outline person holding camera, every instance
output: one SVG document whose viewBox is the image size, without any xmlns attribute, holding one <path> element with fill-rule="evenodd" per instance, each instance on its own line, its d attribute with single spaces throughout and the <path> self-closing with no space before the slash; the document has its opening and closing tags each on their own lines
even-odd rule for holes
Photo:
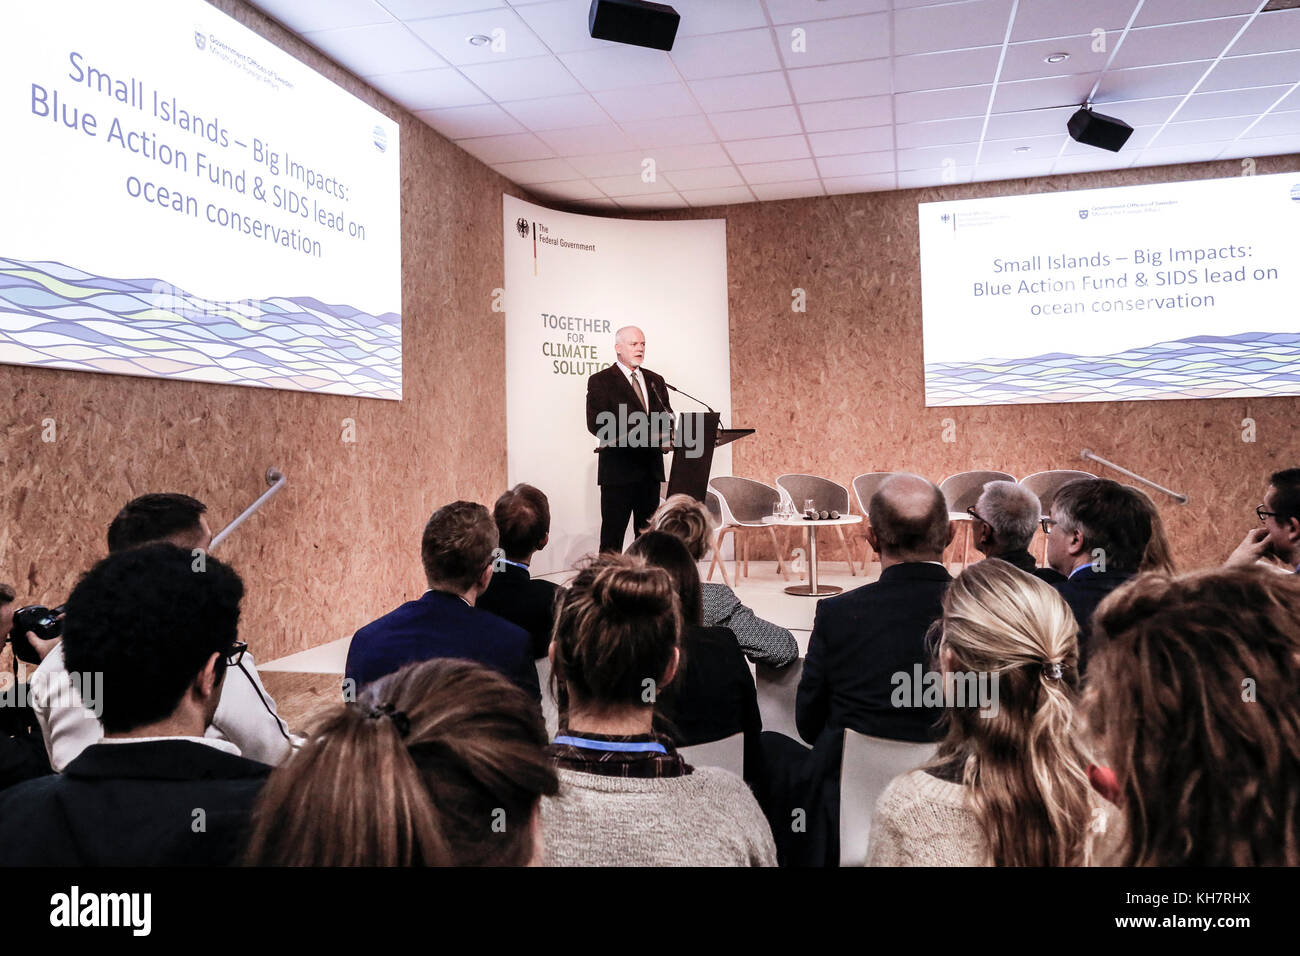
<svg viewBox="0 0 1300 956">
<path fill-rule="evenodd" d="M 51 773 L 37 719 L 30 706 L 26 705 L 27 693 L 19 686 L 15 667 L 14 683 L 7 689 L 12 705 L 0 706 L 0 791 L 23 781 Z M 15 590 L 7 584 L 0 584 L 0 633 L 9 634 L 13 626 Z"/>
</svg>

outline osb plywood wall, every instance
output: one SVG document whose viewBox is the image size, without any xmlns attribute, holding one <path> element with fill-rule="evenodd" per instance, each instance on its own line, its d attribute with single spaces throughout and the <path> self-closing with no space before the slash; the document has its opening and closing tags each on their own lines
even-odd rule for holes
<svg viewBox="0 0 1300 956">
<path fill-rule="evenodd" d="M 239 0 L 212 0 L 219 7 L 401 124 L 404 400 L 395 402 L 0 365 L 0 391 L 13 397 L 0 412 L 0 580 L 14 583 L 21 602 L 61 602 L 83 570 L 105 553 L 105 529 L 116 511 L 133 496 L 150 491 L 183 491 L 205 500 L 214 530 L 226 524 L 266 489 L 263 473 L 273 464 L 287 475 L 288 485 L 215 553 L 241 571 L 247 587 L 241 636 L 262 661 L 349 635 L 358 627 L 425 589 L 418 555 L 422 526 L 435 507 L 460 497 L 491 503 L 506 481 L 503 321 L 491 308 L 492 290 L 501 285 L 501 194 L 522 192 Z M 43 420 L 54 419 L 56 441 L 42 442 Z M 355 421 L 355 443 L 343 442 L 344 419 Z"/>
<path fill-rule="evenodd" d="M 955 472 L 977 469 L 1002 470 L 1019 477 L 1041 470 L 1068 467 L 1130 480 L 1080 459 L 1084 448 L 1189 496 L 1188 505 L 1154 493 L 1182 567 L 1219 562 L 1258 520 L 1254 514 L 1271 472 L 1300 464 L 1296 425 L 1300 398 L 927 408 L 924 403 L 917 203 L 934 201 L 1237 176 L 1243 167 L 1236 161 L 742 205 L 647 215 L 642 218 L 727 218 L 733 423 L 758 429 L 757 434 L 734 445 L 734 473 L 772 483 L 783 472 L 811 472 L 848 485 L 854 475 L 872 471 L 909 470 L 938 481 Z M 1300 155 L 1258 159 L 1258 174 L 1300 170 Z M 806 290 L 806 313 L 791 312 L 794 288 Z M 1255 442 L 1243 442 L 1243 420 L 1254 419 Z M 1300 323 L 1300 306 L 1284 302 L 1291 326 Z M 947 419 L 954 442 L 943 441 Z"/>
</svg>

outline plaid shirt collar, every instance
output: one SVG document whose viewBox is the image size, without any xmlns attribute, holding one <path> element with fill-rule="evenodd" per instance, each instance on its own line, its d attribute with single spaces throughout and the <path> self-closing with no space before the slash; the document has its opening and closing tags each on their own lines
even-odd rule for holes
<svg viewBox="0 0 1300 956">
<path fill-rule="evenodd" d="M 670 737 L 656 733 L 636 735 L 607 735 L 585 732 L 572 732 L 562 726 L 548 750 L 559 769 L 610 776 L 633 778 L 663 778 L 683 776 L 692 773 L 692 768 L 677 751 Z"/>
</svg>

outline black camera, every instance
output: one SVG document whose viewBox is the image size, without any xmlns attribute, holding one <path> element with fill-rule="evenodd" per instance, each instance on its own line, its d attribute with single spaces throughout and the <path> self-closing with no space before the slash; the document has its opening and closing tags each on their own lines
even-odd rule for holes
<svg viewBox="0 0 1300 956">
<path fill-rule="evenodd" d="M 40 640 L 50 640 L 61 636 L 63 623 L 60 617 L 64 612 L 64 605 L 52 609 L 35 605 L 22 608 L 14 612 L 12 628 L 9 637 L 15 657 L 19 660 L 29 664 L 37 665 L 41 664 L 41 658 L 28 639 L 27 634 L 32 633 Z"/>
</svg>

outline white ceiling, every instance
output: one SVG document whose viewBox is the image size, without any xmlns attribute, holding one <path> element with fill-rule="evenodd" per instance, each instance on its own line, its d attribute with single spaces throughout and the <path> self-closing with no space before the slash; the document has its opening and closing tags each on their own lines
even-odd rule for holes
<svg viewBox="0 0 1300 956">
<path fill-rule="evenodd" d="M 1261 12 L 1266 0 L 671 0 L 682 21 L 671 54 L 592 39 L 587 33 L 588 0 L 250 0 L 257 7 L 539 199 L 598 209 L 680 208 L 1300 152 L 1300 9 Z M 1090 95 L 1097 110 L 1126 120 L 1136 131 L 1118 155 L 1075 143 L 1065 133 L 1066 118 Z M 501 50 L 467 44 L 471 33 L 499 38 Z M 1094 31 L 1104 31 L 1104 50 L 1094 51 Z M 1054 53 L 1070 54 L 1062 64 L 1044 62 Z M 806 49 L 795 53 L 796 29 Z"/>
</svg>

